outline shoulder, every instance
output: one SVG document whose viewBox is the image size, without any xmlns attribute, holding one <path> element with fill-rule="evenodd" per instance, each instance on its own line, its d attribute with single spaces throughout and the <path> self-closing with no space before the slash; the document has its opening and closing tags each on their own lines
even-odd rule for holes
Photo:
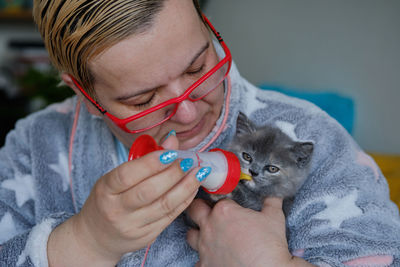
<svg viewBox="0 0 400 267">
<path fill-rule="evenodd" d="M 239 106 L 239 110 L 247 116 L 251 121 L 257 125 L 268 125 L 279 128 L 292 139 L 304 141 L 310 141 L 314 143 L 315 153 L 315 159 L 323 160 L 327 158 L 331 158 L 333 154 L 344 153 L 354 154 L 354 152 L 360 150 L 346 129 L 324 111 L 314 104 L 308 101 L 294 97 L 286 95 L 276 91 L 260 89 L 249 82 L 244 78 L 236 73 L 233 80 L 237 90 L 240 92 Z"/>
<path fill-rule="evenodd" d="M 285 95 L 276 91 L 264 90 L 258 88 L 244 80 L 243 84 L 247 91 L 248 96 L 244 98 L 244 102 L 241 106 L 241 111 L 247 115 L 255 124 L 262 125 L 270 125 L 278 128 L 294 140 L 307 141 L 311 141 L 314 145 L 314 163 L 320 163 L 329 160 L 333 161 L 342 159 L 343 161 L 348 163 L 352 161 L 360 149 L 346 129 L 324 111 L 314 104 L 308 101 Z M 347 158 L 345 161 L 342 157 Z M 318 167 L 318 164 L 313 165 Z"/>
<path fill-rule="evenodd" d="M 71 97 L 62 102 L 50 105 L 44 109 L 31 114 L 26 117 L 19 120 L 17 122 L 14 129 L 9 132 L 6 139 L 6 144 L 11 143 L 15 144 L 22 143 L 26 144 L 36 142 L 37 139 L 45 139 L 50 136 L 66 137 L 69 133 L 72 125 L 76 103 L 76 97 Z"/>
<path fill-rule="evenodd" d="M 332 131 L 333 129 L 346 135 L 344 128 L 333 118 L 320 108 L 311 102 L 298 98 L 286 95 L 276 91 L 260 89 L 247 81 L 243 78 L 243 87 L 245 91 L 240 109 L 244 113 L 256 124 L 261 125 L 269 124 L 284 129 L 291 128 L 299 134 L 298 138 L 305 138 L 314 131 L 322 131 L 328 128 Z"/>
<path fill-rule="evenodd" d="M 244 78 L 242 82 L 245 93 L 243 98 L 243 102 L 242 108 L 245 107 L 244 111 L 246 115 L 251 115 L 256 121 L 258 117 L 263 117 L 258 120 L 262 121 L 271 117 L 284 114 L 296 113 L 300 112 L 305 115 L 316 115 L 328 117 L 326 113 L 313 103 L 302 99 L 290 96 L 284 94 L 276 91 L 261 89 L 250 83 L 246 80 Z"/>
</svg>

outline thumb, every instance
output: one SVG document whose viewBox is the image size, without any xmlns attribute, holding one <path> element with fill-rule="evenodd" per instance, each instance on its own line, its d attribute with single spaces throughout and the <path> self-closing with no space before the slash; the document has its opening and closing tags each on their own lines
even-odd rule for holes
<svg viewBox="0 0 400 267">
<path fill-rule="evenodd" d="M 179 147 L 179 141 L 176 136 L 175 133 L 176 132 L 172 130 L 165 140 L 161 143 L 161 146 L 165 149 L 169 150 L 174 149 L 178 149 Z"/>
<path fill-rule="evenodd" d="M 262 212 L 266 212 L 268 213 L 272 210 L 277 210 L 275 209 L 282 210 L 283 200 L 282 198 L 276 197 L 268 197 L 264 199 L 263 205 Z"/>
</svg>

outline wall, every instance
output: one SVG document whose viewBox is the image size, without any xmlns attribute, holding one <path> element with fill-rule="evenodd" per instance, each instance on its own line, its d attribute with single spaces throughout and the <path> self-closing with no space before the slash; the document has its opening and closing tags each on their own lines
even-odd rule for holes
<svg viewBox="0 0 400 267">
<path fill-rule="evenodd" d="M 356 101 L 356 122 L 354 132 L 355 139 L 365 150 L 384 153 L 400 153 L 400 51 L 400 0 L 334 0 L 329 1 L 313 0 L 253 0 L 249 1 L 237 0 L 213 0 L 208 2 L 205 12 L 220 32 L 230 48 L 241 73 L 254 84 L 266 82 L 296 88 L 304 88 L 317 91 L 324 90 L 331 90 L 351 96 Z"/>
</svg>

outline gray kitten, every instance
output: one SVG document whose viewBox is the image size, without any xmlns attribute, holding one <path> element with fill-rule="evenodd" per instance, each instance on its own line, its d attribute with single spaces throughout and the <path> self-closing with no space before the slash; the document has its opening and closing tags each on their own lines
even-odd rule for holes
<svg viewBox="0 0 400 267">
<path fill-rule="evenodd" d="M 251 122 L 242 112 L 238 115 L 236 135 L 228 148 L 228 150 L 236 154 L 240 161 L 242 172 L 246 173 L 252 176 L 252 180 L 241 180 L 233 192 L 227 195 L 209 195 L 215 201 L 227 197 L 232 199 L 242 206 L 256 210 L 261 210 L 265 197 L 270 196 L 280 197 L 285 199 L 293 197 L 306 179 L 309 173 L 309 165 L 312 155 L 314 145 L 310 142 L 299 142 L 293 140 L 278 128 L 267 126 L 258 127 Z"/>
</svg>

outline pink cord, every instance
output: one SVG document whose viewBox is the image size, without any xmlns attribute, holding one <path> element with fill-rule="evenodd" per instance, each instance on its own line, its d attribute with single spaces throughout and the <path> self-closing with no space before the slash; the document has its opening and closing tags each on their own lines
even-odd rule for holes
<svg viewBox="0 0 400 267">
<path fill-rule="evenodd" d="M 70 189 L 75 213 L 77 213 L 77 207 L 75 201 L 74 193 L 73 190 L 72 171 L 72 160 L 73 144 L 77 126 L 80 110 L 81 103 L 79 99 L 78 98 L 76 106 L 74 118 L 73 125 L 70 136 L 69 150 L 68 157 L 68 167 L 70 182 Z"/>
<path fill-rule="evenodd" d="M 201 148 L 200 147 L 199 152 L 203 152 L 206 149 L 216 140 L 223 130 L 226 124 L 227 118 L 228 120 L 230 102 L 231 88 L 231 81 L 230 76 L 227 76 L 227 82 L 228 82 L 227 86 L 228 88 L 226 97 L 225 112 L 223 120 L 220 127 L 219 128 L 216 133 L 208 143 Z"/>
<path fill-rule="evenodd" d="M 148 253 L 150 249 L 151 245 L 150 243 L 147 247 L 144 257 L 143 261 L 142 262 L 141 267 L 144 267 L 148 254 Z"/>
<path fill-rule="evenodd" d="M 197 159 L 198 165 L 197 167 L 200 167 L 201 160 L 197 152 L 196 154 L 195 154 Z"/>
<path fill-rule="evenodd" d="M 68 160 L 69 158 L 68 166 L 70 181 L 70 186 L 71 194 L 75 211 L 77 213 L 77 209 L 72 185 L 73 185 L 72 176 L 72 161 L 73 143 L 77 127 L 78 120 L 79 116 L 81 103 L 78 98 L 77 102 L 74 117 L 73 125 L 70 136 L 69 151 L 69 155 Z M 208 147 L 216 140 L 223 130 L 226 124 L 227 119 L 229 114 L 230 99 L 231 89 L 231 84 L 230 75 L 227 78 L 228 85 L 228 89 L 226 99 L 225 112 L 223 120 L 219 128 L 216 133 L 209 142 L 200 149 L 199 152 L 203 151 Z M 150 243 L 147 247 L 141 267 L 144 267 L 151 245 Z"/>
<path fill-rule="evenodd" d="M 202 152 L 216 140 L 223 130 L 226 124 L 227 119 L 228 119 L 230 103 L 231 87 L 231 83 L 230 76 L 228 76 L 227 79 L 228 84 L 227 86 L 228 88 L 226 97 L 225 112 L 223 120 L 219 128 L 216 133 L 210 141 L 199 150 L 199 152 Z M 145 253 L 144 258 L 142 262 L 141 267 L 144 267 L 149 251 L 151 245 L 152 244 L 148 245 Z M 197 153 L 196 156 L 198 156 Z"/>
<path fill-rule="evenodd" d="M 69 150 L 68 161 L 68 166 L 70 182 L 70 186 L 71 194 L 75 212 L 77 213 L 77 209 L 75 201 L 74 192 L 73 194 L 72 167 L 72 161 L 73 143 L 77 127 L 78 120 L 79 116 L 81 103 L 79 99 L 78 98 L 76 106 L 74 118 L 73 125 L 70 136 Z M 144 267 L 151 245 L 150 243 L 147 247 L 141 267 Z M 1 245 L 0 248 L 1 250 Z"/>
</svg>

